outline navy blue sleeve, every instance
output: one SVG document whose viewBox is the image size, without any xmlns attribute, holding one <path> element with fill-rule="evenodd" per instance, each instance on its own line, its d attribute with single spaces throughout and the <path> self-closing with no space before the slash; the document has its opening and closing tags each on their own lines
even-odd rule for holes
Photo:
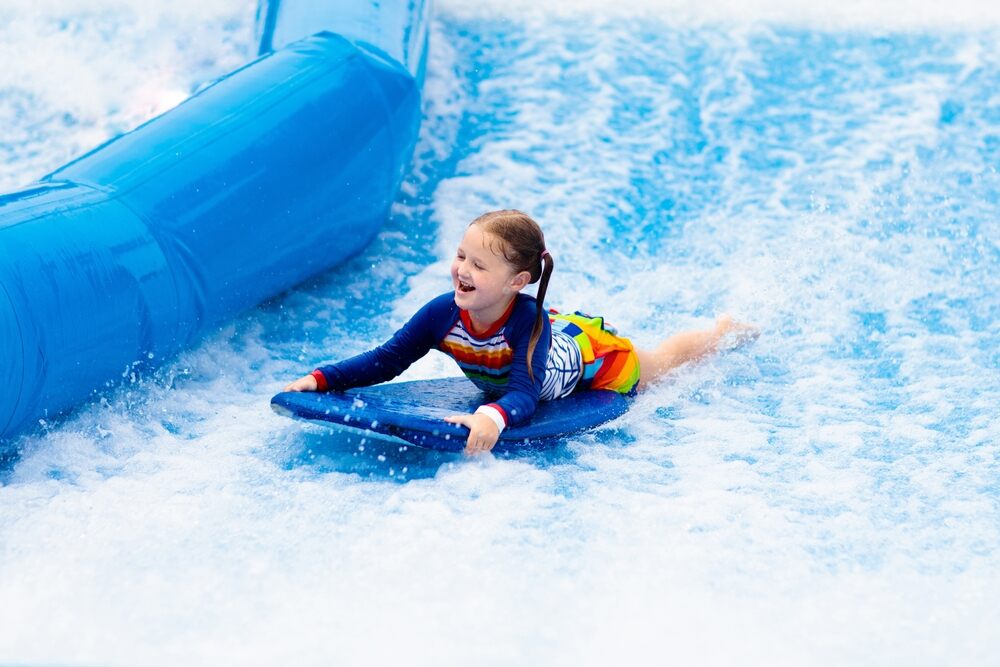
<svg viewBox="0 0 1000 667">
<path fill-rule="evenodd" d="M 551 330 L 548 317 L 543 315 L 543 327 L 532 357 L 533 380 L 528 376 L 527 351 L 536 315 L 536 303 L 534 298 L 523 298 L 513 311 L 505 329 L 508 342 L 513 350 L 513 360 L 506 393 L 491 405 L 500 407 L 506 418 L 508 426 L 519 424 L 528 420 L 535 412 L 544 378 L 547 359 L 551 338 Z"/>
<path fill-rule="evenodd" d="M 453 323 L 458 311 L 453 299 L 453 293 L 449 292 L 434 299 L 425 305 L 385 343 L 371 350 L 331 365 L 323 366 L 314 371 L 314 376 L 318 372 L 325 380 L 326 387 L 320 382 L 320 389 L 341 391 L 349 388 L 373 385 L 395 378 L 413 363 L 422 357 L 437 344 Z"/>
</svg>

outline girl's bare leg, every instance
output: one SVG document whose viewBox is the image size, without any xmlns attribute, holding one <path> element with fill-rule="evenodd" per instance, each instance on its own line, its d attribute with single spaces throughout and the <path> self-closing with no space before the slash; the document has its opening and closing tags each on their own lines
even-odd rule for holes
<svg viewBox="0 0 1000 667">
<path fill-rule="evenodd" d="M 641 377 L 644 383 L 653 382 L 686 363 L 697 361 L 717 351 L 723 338 L 727 339 L 724 344 L 725 349 L 734 349 L 757 338 L 760 331 L 752 326 L 734 322 L 730 316 L 724 314 L 718 318 L 714 327 L 706 330 L 681 332 L 672 336 L 661 343 L 653 350 L 636 350 L 640 366 Z"/>
</svg>

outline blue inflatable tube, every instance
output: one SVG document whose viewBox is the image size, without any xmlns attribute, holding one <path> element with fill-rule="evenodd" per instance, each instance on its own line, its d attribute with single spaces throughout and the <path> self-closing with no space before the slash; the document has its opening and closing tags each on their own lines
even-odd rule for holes
<svg viewBox="0 0 1000 667">
<path fill-rule="evenodd" d="M 410 72 L 417 80 L 422 82 L 426 56 L 431 5 L 429 0 L 376 0 L 371 4 L 360 2 L 335 2 L 316 0 L 260 0 L 257 15 L 257 33 L 260 54 L 267 53 L 310 35 L 321 29 L 335 32 L 354 42 L 376 45 Z"/>
<path fill-rule="evenodd" d="M 332 266 L 362 249 L 380 229 L 396 194 L 418 133 L 423 54 L 413 72 L 376 45 L 325 32 L 289 44 L 224 77 L 176 108 L 52 173 L 36 186 L 0 198 L 0 441 L 67 409 L 117 381 L 136 362 L 155 363 L 176 353 L 219 323 Z M 426 32 L 422 3 L 413 18 L 414 30 Z"/>
</svg>

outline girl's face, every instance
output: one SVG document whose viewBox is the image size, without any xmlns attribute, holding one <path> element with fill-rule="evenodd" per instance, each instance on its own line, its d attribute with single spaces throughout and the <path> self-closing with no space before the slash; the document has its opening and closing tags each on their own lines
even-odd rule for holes
<svg viewBox="0 0 1000 667">
<path fill-rule="evenodd" d="M 451 267 L 451 274 L 455 291 L 455 301 L 459 308 L 484 315 L 488 321 L 493 321 L 501 316 L 512 298 L 529 282 L 531 276 L 526 272 L 517 273 L 500 252 L 500 240 L 494 235 L 482 230 L 479 225 L 473 224 L 468 227 L 460 243 Z M 492 317 L 494 310 L 500 310 Z"/>
</svg>

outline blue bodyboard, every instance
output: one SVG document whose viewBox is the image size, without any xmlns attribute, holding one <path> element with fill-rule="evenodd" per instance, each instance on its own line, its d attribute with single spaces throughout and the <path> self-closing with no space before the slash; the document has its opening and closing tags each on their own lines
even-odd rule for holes
<svg viewBox="0 0 1000 667">
<path fill-rule="evenodd" d="M 471 412 L 491 400 L 464 377 L 382 384 L 340 392 L 282 392 L 273 397 L 271 404 L 276 413 L 289 417 L 339 426 L 398 438 L 416 446 L 445 451 L 459 451 L 464 449 L 468 433 L 467 427 L 443 421 L 446 416 Z M 560 438 L 572 433 L 592 428 L 622 415 L 629 409 L 630 400 L 621 394 L 606 390 L 579 391 L 562 399 L 540 402 L 535 413 L 527 423 L 506 428 L 494 448 L 494 452 L 507 452 L 555 445 Z"/>
</svg>

